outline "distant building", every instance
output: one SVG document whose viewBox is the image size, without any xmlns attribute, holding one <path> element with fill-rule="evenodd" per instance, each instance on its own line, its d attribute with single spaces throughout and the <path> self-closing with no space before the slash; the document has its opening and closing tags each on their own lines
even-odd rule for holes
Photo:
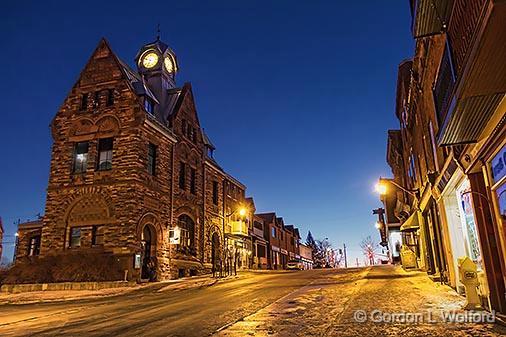
<svg viewBox="0 0 506 337">
<path fill-rule="evenodd" d="M 252 269 L 268 269 L 269 267 L 267 255 L 268 249 L 268 242 L 265 238 L 264 220 L 260 217 L 254 213 L 253 217 L 253 221 L 250 233 L 251 238 L 252 242 L 253 260 Z M 253 198 L 248 198 L 249 202 L 249 209 L 254 211 L 255 209 Z"/>
<path fill-rule="evenodd" d="M 41 240 L 43 221 L 40 219 L 32 221 L 28 221 L 24 223 L 20 223 L 18 226 L 18 235 L 16 239 L 16 250 L 14 258 L 15 259 L 26 256 L 31 257 L 39 256 L 40 254 Z"/>
<path fill-rule="evenodd" d="M 300 258 L 303 263 L 304 267 L 304 269 L 313 269 L 313 263 L 312 248 L 304 244 L 299 244 L 299 252 Z"/>
<path fill-rule="evenodd" d="M 282 217 L 277 217 L 275 212 L 268 213 L 260 213 L 255 215 L 255 217 L 262 221 L 258 221 L 258 225 L 260 228 L 260 223 L 263 223 L 264 239 L 267 245 L 267 269 L 286 269 L 287 263 L 291 260 L 296 260 L 301 258 L 299 249 L 300 245 L 300 235 L 299 230 L 292 225 L 285 225 Z"/>
</svg>

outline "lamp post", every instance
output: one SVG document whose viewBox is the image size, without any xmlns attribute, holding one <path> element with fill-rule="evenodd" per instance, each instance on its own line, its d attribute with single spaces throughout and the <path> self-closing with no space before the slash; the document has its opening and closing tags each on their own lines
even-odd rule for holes
<svg viewBox="0 0 506 337">
<path fill-rule="evenodd" d="M 395 182 L 393 179 L 384 178 L 380 177 L 378 182 L 375 186 L 375 190 L 382 196 L 386 195 L 388 191 L 388 188 L 386 182 L 390 183 L 405 192 L 412 196 L 418 200 L 420 197 L 420 193 L 419 189 L 408 189 Z"/>
</svg>

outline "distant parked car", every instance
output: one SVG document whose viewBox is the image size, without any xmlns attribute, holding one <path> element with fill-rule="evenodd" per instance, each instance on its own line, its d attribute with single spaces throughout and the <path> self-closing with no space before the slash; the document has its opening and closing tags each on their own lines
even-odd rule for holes
<svg viewBox="0 0 506 337">
<path fill-rule="evenodd" d="M 286 269 L 291 270 L 304 270 L 304 266 L 301 260 L 290 260 L 287 264 L 287 265 Z"/>
</svg>

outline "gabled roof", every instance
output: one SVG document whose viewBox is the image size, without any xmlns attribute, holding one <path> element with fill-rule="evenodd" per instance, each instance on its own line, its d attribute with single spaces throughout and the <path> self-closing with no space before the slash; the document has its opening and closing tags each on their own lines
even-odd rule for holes
<svg viewBox="0 0 506 337">
<path fill-rule="evenodd" d="M 253 211 L 253 213 L 256 209 L 253 197 L 246 197 L 245 200 L 246 204 L 250 205 L 249 206 Z"/>
<path fill-rule="evenodd" d="M 301 238 L 300 234 L 299 229 L 295 227 L 294 230 L 294 235 L 298 238 L 300 239 Z"/>
<path fill-rule="evenodd" d="M 174 118 L 181 109 L 186 98 L 190 99 L 190 103 L 193 105 L 195 116 L 197 123 L 200 128 L 200 123 L 197 111 L 191 84 L 188 82 L 184 83 L 184 84 L 182 88 L 178 89 L 178 95 L 176 100 L 175 100 L 173 109 L 169 112 L 168 116 L 169 120 L 170 118 Z"/>
<path fill-rule="evenodd" d="M 273 212 L 269 212 L 271 213 L 262 213 L 254 214 L 257 216 L 261 218 L 265 221 L 269 223 L 274 223 L 276 220 L 276 214 Z"/>
<path fill-rule="evenodd" d="M 154 41 L 155 42 L 148 43 L 141 47 L 137 54 L 136 55 L 135 60 L 138 60 L 141 55 L 145 50 L 149 49 L 153 49 L 157 50 L 163 55 L 167 50 L 173 55 L 175 55 L 174 51 L 170 48 L 169 49 L 168 45 L 163 42 L 158 38 Z"/>
</svg>

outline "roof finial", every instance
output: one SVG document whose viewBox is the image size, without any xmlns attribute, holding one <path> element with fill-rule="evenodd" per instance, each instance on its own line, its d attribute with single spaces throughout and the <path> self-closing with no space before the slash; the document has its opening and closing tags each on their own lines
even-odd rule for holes
<svg viewBox="0 0 506 337">
<path fill-rule="evenodd" d="M 160 25 L 158 22 L 157 29 L 157 36 L 156 40 L 159 41 L 160 41 Z"/>
</svg>

